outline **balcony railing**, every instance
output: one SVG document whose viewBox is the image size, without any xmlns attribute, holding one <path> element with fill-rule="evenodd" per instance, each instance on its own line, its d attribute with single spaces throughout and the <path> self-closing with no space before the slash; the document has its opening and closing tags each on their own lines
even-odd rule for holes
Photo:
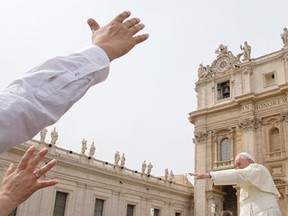
<svg viewBox="0 0 288 216">
<path fill-rule="evenodd" d="M 265 160 L 273 160 L 282 159 L 286 157 L 286 152 L 283 150 L 277 150 L 275 151 L 266 153 L 265 156 Z"/>
<path fill-rule="evenodd" d="M 213 164 L 213 169 L 221 169 L 230 168 L 234 167 L 234 160 L 230 159 L 232 160 L 219 161 L 215 161 Z"/>
</svg>

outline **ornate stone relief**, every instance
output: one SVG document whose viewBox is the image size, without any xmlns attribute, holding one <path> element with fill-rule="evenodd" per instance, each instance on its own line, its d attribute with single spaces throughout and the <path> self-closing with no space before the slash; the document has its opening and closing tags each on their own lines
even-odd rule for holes
<svg viewBox="0 0 288 216">
<path fill-rule="evenodd" d="M 276 186 L 282 185 L 286 185 L 288 184 L 284 181 L 279 179 L 275 179 L 274 182 Z"/>
<path fill-rule="evenodd" d="M 213 61 L 211 65 L 208 65 L 204 66 L 203 63 L 200 64 L 198 70 L 198 76 L 199 80 L 204 80 L 209 79 L 216 76 L 217 74 L 224 73 L 228 71 L 236 70 L 240 68 L 241 64 L 245 62 L 250 61 L 251 46 L 245 41 L 243 47 L 241 44 L 240 49 L 243 51 L 235 56 L 234 56 L 232 52 L 228 50 L 228 46 L 221 44 L 219 46 L 215 51 L 217 55 L 216 59 Z M 248 66 L 245 70 L 246 73 L 251 73 L 253 68 Z M 243 56 L 241 61 L 240 59 L 242 55 Z"/>
<path fill-rule="evenodd" d="M 239 127 L 243 129 L 251 128 L 255 128 L 255 129 L 259 127 L 260 124 L 262 124 L 262 120 L 261 119 L 257 119 L 257 118 L 252 117 L 250 118 L 245 118 L 240 120 L 239 123 Z"/>
<path fill-rule="evenodd" d="M 288 53 L 285 53 L 283 57 L 283 61 L 286 62 L 288 61 Z"/>
<path fill-rule="evenodd" d="M 280 117 L 273 117 L 269 118 L 263 119 L 263 125 L 272 125 L 272 126 L 276 124 L 277 124 L 277 123 L 282 121 L 282 118 Z"/>
<path fill-rule="evenodd" d="M 253 67 L 250 65 L 246 66 L 244 68 L 244 74 L 247 74 L 245 75 L 250 74 L 250 76 L 253 72 Z"/>
<path fill-rule="evenodd" d="M 283 176 L 284 175 L 283 168 L 282 166 L 279 166 L 271 168 L 272 176 Z"/>
<path fill-rule="evenodd" d="M 207 136 L 208 136 L 208 132 L 206 131 L 198 131 L 194 133 L 195 139 L 198 143 L 199 142 L 206 140 Z"/>
<path fill-rule="evenodd" d="M 288 110 L 283 110 L 280 114 L 282 117 L 284 121 L 288 121 Z"/>
</svg>

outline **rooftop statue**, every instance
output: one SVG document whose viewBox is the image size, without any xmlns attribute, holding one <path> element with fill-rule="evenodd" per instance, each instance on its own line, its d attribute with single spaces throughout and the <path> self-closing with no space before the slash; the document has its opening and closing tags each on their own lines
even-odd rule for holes
<svg viewBox="0 0 288 216">
<path fill-rule="evenodd" d="M 283 29 L 283 33 L 280 35 L 282 40 L 283 44 L 284 47 L 288 45 L 288 31 L 286 27 L 284 28 Z"/>
<path fill-rule="evenodd" d="M 96 149 L 94 145 L 94 142 L 92 142 L 92 144 L 90 148 L 89 155 L 91 157 L 93 157 L 95 153 Z"/>
<path fill-rule="evenodd" d="M 83 138 L 82 143 L 82 147 L 81 152 L 84 156 L 86 149 L 87 151 L 87 140 Z"/>
<path fill-rule="evenodd" d="M 41 130 L 40 135 L 40 140 L 42 144 L 43 142 L 44 144 L 45 140 L 47 133 L 47 129 L 45 128 Z"/>
<path fill-rule="evenodd" d="M 153 165 L 149 162 L 148 166 L 147 167 L 147 174 L 150 175 L 151 173 L 151 171 L 153 167 Z"/>
<path fill-rule="evenodd" d="M 125 166 L 126 158 L 124 153 L 123 153 L 121 158 L 120 165 L 122 167 L 124 167 Z"/>
<path fill-rule="evenodd" d="M 56 131 L 56 127 L 54 127 L 53 131 L 51 133 L 51 142 L 49 142 L 53 145 L 55 145 L 57 140 L 58 140 L 58 132 Z"/>
<path fill-rule="evenodd" d="M 241 60 L 246 61 L 250 61 L 251 55 L 251 46 L 247 43 L 249 42 L 245 41 L 243 46 L 241 45 L 240 44 L 240 49 L 244 52 L 242 53 L 243 55 L 243 59 Z"/>
<path fill-rule="evenodd" d="M 147 167 L 146 160 L 144 160 L 144 162 L 142 164 L 142 173 L 145 173 L 146 167 Z"/>
<path fill-rule="evenodd" d="M 119 151 L 116 151 L 115 155 L 114 156 L 114 165 L 118 166 L 119 164 L 119 162 L 121 158 L 120 159 L 120 155 Z"/>
</svg>

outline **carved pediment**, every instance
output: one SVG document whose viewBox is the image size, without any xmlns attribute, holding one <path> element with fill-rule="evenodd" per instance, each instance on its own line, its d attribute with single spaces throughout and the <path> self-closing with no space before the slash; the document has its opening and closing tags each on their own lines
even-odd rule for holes
<svg viewBox="0 0 288 216">
<path fill-rule="evenodd" d="M 228 46 L 226 46 L 222 44 L 220 44 L 218 48 L 214 51 L 217 55 L 216 59 L 213 61 L 211 65 L 206 65 L 205 67 L 202 63 L 199 65 L 198 72 L 198 76 L 200 80 L 203 80 L 211 78 L 215 76 L 219 73 L 223 73 L 239 69 L 241 64 L 240 57 L 244 54 L 242 53 L 241 53 L 236 56 L 234 56 L 232 52 L 228 50 Z"/>
<path fill-rule="evenodd" d="M 234 70 L 239 68 L 241 63 L 240 60 L 240 56 L 243 54 L 239 54 L 236 56 L 234 56 L 232 52 L 228 50 L 228 46 L 224 46 L 223 44 L 220 44 L 218 48 L 215 52 L 217 54 L 218 54 L 216 59 L 213 62 L 211 66 L 212 69 L 217 73 L 221 73 L 225 72 L 229 70 Z"/>
<path fill-rule="evenodd" d="M 278 122 L 281 122 L 282 120 L 282 119 L 280 116 L 278 117 L 265 118 L 263 121 L 263 125 L 274 125 Z"/>
</svg>

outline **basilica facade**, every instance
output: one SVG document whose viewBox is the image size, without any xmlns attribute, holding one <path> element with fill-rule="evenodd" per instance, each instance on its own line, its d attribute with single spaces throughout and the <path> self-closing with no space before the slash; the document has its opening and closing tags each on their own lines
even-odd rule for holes
<svg viewBox="0 0 288 216">
<path fill-rule="evenodd" d="M 43 130 L 41 134 L 41 140 L 31 140 L 22 144 L 13 147 L 0 155 L 0 176 L 1 180 L 8 168 L 10 163 L 17 165 L 27 149 L 32 145 L 36 146 L 38 151 L 43 148 L 48 148 L 49 151 L 39 165 L 41 167 L 50 160 L 57 159 L 57 165 L 38 180 L 58 179 L 60 182 L 55 186 L 42 189 L 33 194 L 30 198 L 16 208 L 9 216 L 25 216 L 29 215 L 38 216 L 111 216 L 189 216 L 193 215 L 193 185 L 190 183 L 185 175 L 163 176 L 158 177 L 154 176 L 149 173 L 149 166 L 145 169 L 139 171 L 130 169 L 125 166 L 124 160 L 120 161 L 116 160 L 113 163 L 97 159 L 93 156 L 95 148 L 92 146 L 88 154 L 85 153 L 85 139 L 82 143 L 82 152 L 78 153 L 58 147 L 55 142 L 55 131 L 51 137 L 52 142 L 46 143 L 44 138 L 47 131 Z"/>
<path fill-rule="evenodd" d="M 288 142 L 288 45 L 282 34 L 283 46 L 278 51 L 256 58 L 251 58 L 251 46 L 245 41 L 239 54 L 235 55 L 229 50 L 228 46 L 220 44 L 216 52 L 216 59 L 209 65 L 200 64 L 198 71 L 198 80 L 195 85 L 195 89 L 197 96 L 197 110 L 189 113 L 189 120 L 195 127 L 194 135 L 195 153 L 195 173 L 206 173 L 212 171 L 234 168 L 234 161 L 236 154 L 245 151 L 255 156 L 256 162 L 264 165 L 268 168 L 281 195 L 279 203 L 283 215 L 288 215 L 288 162 L 287 158 Z M 194 195 L 194 216 L 220 215 L 222 211 L 227 210 L 238 216 L 239 208 L 238 204 L 239 188 L 232 186 L 214 186 L 212 180 L 199 180 L 195 182 Z"/>
</svg>

